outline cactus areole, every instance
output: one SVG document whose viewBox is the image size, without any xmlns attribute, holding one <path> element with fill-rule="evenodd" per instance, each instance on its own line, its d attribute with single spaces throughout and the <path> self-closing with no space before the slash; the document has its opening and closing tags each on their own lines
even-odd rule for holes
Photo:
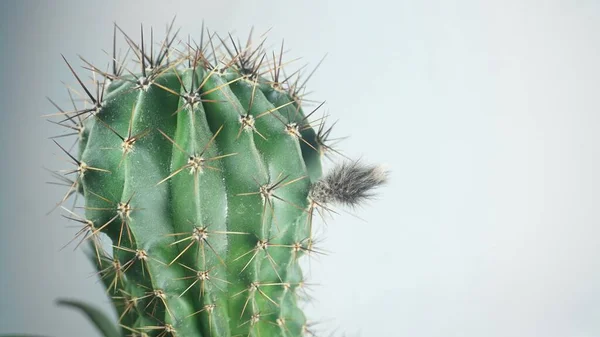
<svg viewBox="0 0 600 337">
<path fill-rule="evenodd" d="M 72 153 L 64 140 L 54 141 L 74 164 L 61 179 L 70 187 L 59 204 L 67 217 L 82 226 L 76 237 L 91 244 L 93 260 L 116 308 L 121 335 L 148 336 L 201 336 L 214 337 L 237 336 L 302 336 L 311 333 L 310 325 L 300 307 L 305 280 L 299 262 L 302 257 L 320 252 L 314 247 L 313 230 L 317 214 L 328 211 L 335 204 L 354 206 L 370 196 L 372 189 L 385 182 L 386 173 L 376 167 L 353 161 L 341 164 L 322 178 L 321 157 L 338 153 L 332 149 L 325 120 L 313 115 L 322 105 L 303 102 L 305 76 L 284 69 L 283 46 L 275 52 L 265 51 L 262 43 L 238 43 L 203 30 L 198 41 L 180 41 L 171 31 L 172 23 L 163 41 L 158 43 L 142 33 L 138 42 L 121 32 L 129 50 L 121 57 L 115 48 L 108 68 L 97 67 L 84 60 L 85 76 L 66 62 L 80 88 L 69 90 L 75 108 L 58 110 L 56 123 L 69 129 L 77 137 L 78 151 Z M 86 202 L 79 208 L 65 207 L 65 201 L 80 194 Z"/>
</svg>

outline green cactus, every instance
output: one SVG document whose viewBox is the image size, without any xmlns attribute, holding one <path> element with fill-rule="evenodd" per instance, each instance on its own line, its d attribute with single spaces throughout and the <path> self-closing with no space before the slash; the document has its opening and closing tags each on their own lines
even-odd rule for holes
<svg viewBox="0 0 600 337">
<path fill-rule="evenodd" d="M 283 43 L 278 54 L 266 52 L 261 44 L 226 42 L 214 34 L 201 34 L 199 44 L 187 41 L 175 48 L 176 35 L 171 34 L 172 23 L 158 48 L 153 41 L 144 41 L 144 29 L 139 44 L 123 32 L 136 65 L 128 69 L 113 50 L 111 72 L 84 61 L 94 78 L 93 86 L 87 85 L 67 61 L 88 106 L 70 111 L 60 109 L 56 123 L 73 130 L 78 136 L 78 155 L 54 141 L 73 162 L 72 178 L 60 178 L 70 186 L 60 204 L 66 217 L 83 225 L 76 237 L 81 242 L 90 242 L 94 261 L 117 310 L 122 335 L 151 336 L 201 336 L 214 337 L 237 336 L 301 336 L 310 332 L 297 295 L 305 283 L 299 261 L 302 256 L 320 252 L 314 247 L 313 224 L 317 213 L 330 211 L 333 204 L 356 205 L 370 196 L 371 190 L 385 182 L 386 171 L 354 161 L 338 166 L 322 178 L 321 157 L 337 153 L 328 142 L 331 129 L 324 126 L 324 120 L 312 116 L 322 105 L 306 110 L 298 74 L 283 74 Z M 84 212 L 62 206 L 70 197 L 79 194 L 85 199 Z M 107 250 L 100 239 L 106 233 L 113 247 Z"/>
</svg>

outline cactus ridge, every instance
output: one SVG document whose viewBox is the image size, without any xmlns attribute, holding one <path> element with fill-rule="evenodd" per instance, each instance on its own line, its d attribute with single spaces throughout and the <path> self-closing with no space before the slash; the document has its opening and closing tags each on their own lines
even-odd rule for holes
<svg viewBox="0 0 600 337">
<path fill-rule="evenodd" d="M 66 111 L 50 100 L 58 110 L 56 124 L 66 128 L 79 145 L 77 154 L 53 140 L 74 166 L 63 174 L 53 173 L 68 190 L 58 204 L 65 212 L 64 217 L 81 225 L 73 240 L 79 244 L 89 241 L 98 272 L 115 304 L 121 329 L 128 336 L 205 336 L 209 337 L 242 336 L 299 336 L 312 333 L 311 326 L 300 308 L 301 296 L 306 284 L 299 262 L 301 256 L 321 253 L 314 247 L 313 226 L 315 213 L 331 210 L 331 202 L 355 204 L 384 181 L 384 176 L 375 174 L 376 167 L 347 165 L 321 181 L 321 157 L 338 153 L 330 137 L 331 127 L 325 126 L 325 118 L 312 118 L 324 103 L 305 114 L 303 110 L 306 79 L 301 80 L 300 72 L 285 75 L 282 43 L 278 55 L 264 51 L 264 40 L 254 45 L 251 32 L 245 46 L 228 36 L 229 42 L 203 27 L 199 45 L 189 39 L 176 47 L 177 35 L 171 21 L 163 41 L 156 46 L 152 29 L 148 45 L 142 27 L 138 44 L 115 24 L 112 59 L 107 72 L 82 59 L 93 78 L 93 87 L 88 87 L 63 55 L 64 60 L 81 88 L 68 90 L 74 110 Z M 84 199 L 84 215 L 63 205 L 69 198 L 82 194 Z M 123 59 L 116 54 L 117 31 L 121 32 L 129 48 Z M 341 176 L 360 181 L 341 193 L 335 179 Z M 86 106 L 78 109 L 73 92 L 85 98 Z M 103 248 L 101 234 L 106 234 L 112 242 L 111 249 Z M 131 69 L 125 64 L 131 53 L 137 65 Z"/>
</svg>

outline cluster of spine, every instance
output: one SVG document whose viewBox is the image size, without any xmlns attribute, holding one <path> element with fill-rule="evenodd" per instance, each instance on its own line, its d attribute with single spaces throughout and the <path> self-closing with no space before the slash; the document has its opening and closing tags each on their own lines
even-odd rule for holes
<svg viewBox="0 0 600 337">
<path fill-rule="evenodd" d="M 282 59 L 283 45 L 278 55 L 268 55 L 261 44 L 226 42 L 213 33 L 202 34 L 198 44 L 189 40 L 175 46 L 176 34 L 171 34 L 171 24 L 163 41 L 154 46 L 153 35 L 146 45 L 143 28 L 139 44 L 122 32 L 136 65 L 130 70 L 113 49 L 112 71 L 105 71 L 84 61 L 94 80 L 90 87 L 67 62 L 81 88 L 68 90 L 85 98 L 86 106 L 68 111 L 59 108 L 57 124 L 72 129 L 79 145 L 77 154 L 56 142 L 75 166 L 59 178 L 70 187 L 60 203 L 67 218 L 82 224 L 76 236 L 79 242 L 90 242 L 99 273 L 114 301 L 124 335 L 136 336 L 263 336 L 300 336 L 309 332 L 305 316 L 299 307 L 299 292 L 305 285 L 298 258 L 315 252 L 313 236 L 313 215 L 336 199 L 334 182 L 321 179 L 321 156 L 332 152 L 327 140 L 330 130 L 323 126 L 323 120 L 310 120 L 313 112 L 305 114 L 302 108 L 301 85 L 297 73 L 284 75 Z M 62 206 L 72 195 L 84 195 L 83 212 Z M 384 181 L 370 168 L 358 167 L 366 170 L 367 179 L 381 180 L 366 186 L 367 190 Z M 112 240 L 112 251 L 105 251 L 100 236 L 103 232 Z"/>
</svg>

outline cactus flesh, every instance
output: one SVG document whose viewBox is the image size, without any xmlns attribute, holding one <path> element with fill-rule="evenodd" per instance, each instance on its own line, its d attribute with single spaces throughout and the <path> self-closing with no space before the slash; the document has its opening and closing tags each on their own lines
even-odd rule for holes
<svg viewBox="0 0 600 337">
<path fill-rule="evenodd" d="M 114 52 L 111 69 L 105 71 L 83 60 L 95 79 L 91 86 L 67 63 L 81 89 L 71 91 L 87 100 L 86 107 L 57 113 L 58 124 L 77 131 L 79 148 L 78 154 L 71 154 L 67 147 L 56 143 L 72 161 L 71 178 L 64 178 L 70 187 L 60 204 L 68 218 L 82 224 L 78 239 L 90 242 L 99 273 L 115 305 L 123 335 L 152 336 L 301 336 L 309 331 L 306 318 L 299 306 L 299 294 L 305 284 L 298 258 L 319 252 L 314 246 L 313 225 L 315 214 L 328 210 L 332 202 L 353 205 L 370 196 L 370 191 L 385 181 L 385 171 L 356 162 L 342 165 L 321 179 L 321 156 L 333 149 L 326 143 L 329 132 L 313 114 L 321 105 L 303 110 L 302 85 L 295 74 L 284 75 L 282 58 L 283 44 L 278 55 L 265 53 L 261 44 L 226 42 L 214 34 L 201 34 L 200 43 L 187 42 L 175 48 L 171 25 L 163 42 L 145 41 L 143 28 L 139 43 L 123 33 L 136 65 L 128 69 Z M 82 194 L 85 201 L 82 212 L 64 207 L 64 202 L 73 194 Z M 112 242 L 111 249 L 103 248 L 100 235 L 106 234 Z"/>
</svg>

